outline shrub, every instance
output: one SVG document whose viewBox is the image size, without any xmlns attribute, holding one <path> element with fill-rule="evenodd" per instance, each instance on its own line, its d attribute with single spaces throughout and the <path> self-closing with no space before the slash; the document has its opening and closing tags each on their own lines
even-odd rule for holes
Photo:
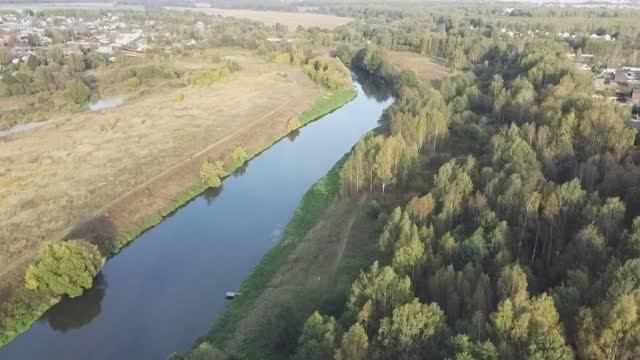
<svg viewBox="0 0 640 360">
<path fill-rule="evenodd" d="M 215 50 L 209 49 L 202 51 L 201 56 L 212 63 L 218 63 L 220 62 L 222 58 L 219 52 Z"/>
<path fill-rule="evenodd" d="M 105 260 L 96 246 L 85 241 L 79 240 L 72 240 L 63 242 L 49 243 L 41 248 L 34 262 L 28 268 L 25 278 L 25 287 L 32 290 L 37 290 L 49 295 L 58 296 L 67 295 L 71 297 L 80 296 L 84 290 L 92 286 L 94 277 L 102 266 Z"/>
<path fill-rule="evenodd" d="M 250 156 L 247 152 L 245 147 L 241 145 L 237 145 L 232 152 L 231 156 L 234 161 L 238 162 L 243 163 L 249 160 Z"/>
<path fill-rule="evenodd" d="M 295 130 L 299 129 L 302 125 L 297 117 L 293 117 L 288 123 L 287 127 L 289 132 L 295 131 Z"/>
<path fill-rule="evenodd" d="M 226 66 L 231 73 L 236 72 L 241 70 L 241 68 L 239 64 L 235 61 L 227 61 L 226 64 Z"/>
<path fill-rule="evenodd" d="M 130 90 L 135 90 L 139 88 L 141 83 L 140 79 L 139 79 L 136 77 L 132 77 L 127 80 L 127 86 L 129 89 Z"/>
<path fill-rule="evenodd" d="M 197 71 L 191 73 L 190 80 L 190 84 L 196 86 L 208 86 L 214 83 L 219 81 L 226 76 L 229 72 L 229 70 L 225 68 L 220 69 L 216 69 Z"/>
<path fill-rule="evenodd" d="M 78 105 L 84 105 L 89 102 L 90 95 L 90 91 L 88 87 L 78 80 L 71 80 L 66 83 L 65 89 L 63 95 L 66 101 L 71 104 Z"/>
<path fill-rule="evenodd" d="M 209 161 L 205 161 L 202 165 L 200 171 L 200 176 L 202 183 L 210 187 L 215 188 L 221 186 L 221 177 L 223 177 L 225 173 L 224 168 L 224 164 L 220 161 L 213 162 Z"/>
<path fill-rule="evenodd" d="M 179 93 L 175 95 L 174 100 L 174 101 L 179 102 L 180 102 L 184 101 L 185 97 L 184 93 Z"/>
<path fill-rule="evenodd" d="M 303 71 L 315 82 L 329 89 L 346 89 L 351 86 L 350 73 L 348 69 L 337 59 L 324 57 L 317 57 L 309 60 L 303 67 Z"/>
</svg>

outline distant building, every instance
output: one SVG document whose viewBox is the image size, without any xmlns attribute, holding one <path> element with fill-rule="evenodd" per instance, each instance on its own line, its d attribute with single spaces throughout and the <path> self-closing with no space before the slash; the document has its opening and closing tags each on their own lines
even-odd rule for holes
<svg viewBox="0 0 640 360">
<path fill-rule="evenodd" d="M 621 70 L 618 70 L 615 74 L 614 81 L 619 84 L 625 84 L 627 83 L 627 79 L 625 71 Z"/>
</svg>

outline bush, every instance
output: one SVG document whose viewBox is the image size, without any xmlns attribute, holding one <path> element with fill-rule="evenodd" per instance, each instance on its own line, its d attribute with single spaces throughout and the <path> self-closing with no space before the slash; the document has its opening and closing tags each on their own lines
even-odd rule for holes
<svg viewBox="0 0 640 360">
<path fill-rule="evenodd" d="M 190 77 L 189 81 L 191 85 L 198 86 L 208 86 L 214 83 L 219 81 L 226 76 L 229 72 L 229 70 L 225 68 L 217 69 L 197 71 L 193 72 Z"/>
<path fill-rule="evenodd" d="M 78 105 L 84 105 L 89 102 L 90 96 L 90 91 L 88 87 L 78 80 L 71 80 L 66 83 L 65 89 L 63 95 L 66 101 L 71 104 Z"/>
<path fill-rule="evenodd" d="M 231 73 L 236 72 L 241 70 L 241 68 L 239 64 L 235 61 L 227 61 L 226 64 L 226 66 Z"/>
<path fill-rule="evenodd" d="M 84 290 L 92 286 L 94 277 L 102 266 L 105 260 L 96 246 L 85 241 L 79 240 L 72 240 L 64 242 L 49 243 L 41 248 L 34 262 L 28 268 L 25 278 L 25 288 L 40 291 L 48 295 L 57 296 L 67 295 L 71 297 L 80 296 Z"/>
<path fill-rule="evenodd" d="M 350 72 L 338 59 L 323 57 L 317 57 L 309 60 L 303 67 L 303 71 L 315 82 L 329 89 L 335 90 L 338 89 L 347 89 L 351 87 Z"/>
<path fill-rule="evenodd" d="M 215 188 L 219 187 L 221 184 L 221 179 L 225 174 L 224 168 L 224 164 L 220 161 L 213 162 L 205 161 L 202 165 L 200 171 L 200 176 L 202 183 L 210 187 Z"/>
<path fill-rule="evenodd" d="M 184 101 L 185 97 L 184 93 L 178 93 L 176 96 L 175 94 L 174 101 L 179 102 L 180 102 Z"/>
<path fill-rule="evenodd" d="M 297 117 L 293 117 L 288 123 L 288 125 L 287 127 L 289 132 L 295 131 L 295 130 L 299 129 L 302 125 Z"/>
<path fill-rule="evenodd" d="M 130 90 L 135 90 L 139 88 L 141 83 L 140 79 L 139 79 L 136 77 L 132 77 L 127 80 L 127 86 L 129 89 Z"/>
</svg>

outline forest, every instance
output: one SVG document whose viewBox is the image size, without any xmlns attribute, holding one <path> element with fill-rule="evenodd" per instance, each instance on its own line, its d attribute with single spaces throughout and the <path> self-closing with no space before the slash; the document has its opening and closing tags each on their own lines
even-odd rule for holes
<svg viewBox="0 0 640 360">
<path fill-rule="evenodd" d="M 341 170 L 342 196 L 370 193 L 383 226 L 377 241 L 379 252 L 376 261 L 355 280 L 343 308 L 331 314 L 313 313 L 305 322 L 294 357 L 301 359 L 408 359 L 429 358 L 462 359 L 632 359 L 640 356 L 638 332 L 640 328 L 640 229 L 636 132 L 624 123 L 631 109 L 604 100 L 592 99 L 590 77 L 576 70 L 565 56 L 561 44 L 537 39 L 520 48 L 513 44 L 490 48 L 482 59 L 488 62 L 447 77 L 439 90 L 401 86 L 398 100 L 385 113 L 383 134 L 371 134 L 358 143 Z M 384 73 L 384 60 L 371 45 L 354 56 L 360 67 L 373 73 Z M 388 210 L 378 204 L 398 206 Z"/>
</svg>

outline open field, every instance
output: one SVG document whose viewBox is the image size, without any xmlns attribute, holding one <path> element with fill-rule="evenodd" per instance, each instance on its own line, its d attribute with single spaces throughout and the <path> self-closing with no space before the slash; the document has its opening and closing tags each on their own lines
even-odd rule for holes
<svg viewBox="0 0 640 360">
<path fill-rule="evenodd" d="M 438 86 L 441 79 L 445 77 L 449 71 L 449 70 L 441 60 L 410 52 L 386 51 L 387 58 L 397 69 L 406 69 L 415 71 L 419 81 L 432 86 Z"/>
<path fill-rule="evenodd" d="M 0 162 L 3 166 L 0 176 L 0 246 L 4 249 L 0 256 L 0 284 L 4 286 L 19 281 L 23 267 L 43 241 L 60 239 L 65 236 L 88 238 L 106 248 L 120 234 L 139 230 L 140 226 L 190 190 L 201 188 L 197 172 L 205 159 L 221 159 L 238 145 L 244 145 L 249 154 L 256 153 L 287 133 L 287 122 L 311 107 L 323 91 L 294 66 L 266 64 L 249 54 L 234 54 L 232 59 L 240 63 L 242 70 L 209 87 L 167 88 L 136 97 L 120 107 L 93 113 L 76 114 L 34 130 L 0 140 Z M 178 102 L 179 94 L 184 94 L 184 100 Z M 280 71 L 287 74 L 286 79 L 279 75 Z"/>
<path fill-rule="evenodd" d="M 81 9 L 85 10 L 116 9 L 144 10 L 143 6 L 133 5 L 114 5 L 113 3 L 105 2 L 98 2 L 84 3 L 80 2 L 60 3 L 50 2 L 52 3 L 42 3 L 0 4 L 0 11 L 10 10 L 21 11 L 25 9 L 38 10 L 65 9 Z"/>
<path fill-rule="evenodd" d="M 353 20 L 351 18 L 320 14 L 287 12 L 265 11 L 229 9 L 205 8 L 195 8 L 167 7 L 167 9 L 174 10 L 186 10 L 197 11 L 212 15 L 241 18 L 262 22 L 269 26 L 278 23 L 288 26 L 289 31 L 294 31 L 298 25 L 309 27 L 315 26 L 319 27 L 332 29 L 338 26 L 343 25 Z"/>
</svg>

